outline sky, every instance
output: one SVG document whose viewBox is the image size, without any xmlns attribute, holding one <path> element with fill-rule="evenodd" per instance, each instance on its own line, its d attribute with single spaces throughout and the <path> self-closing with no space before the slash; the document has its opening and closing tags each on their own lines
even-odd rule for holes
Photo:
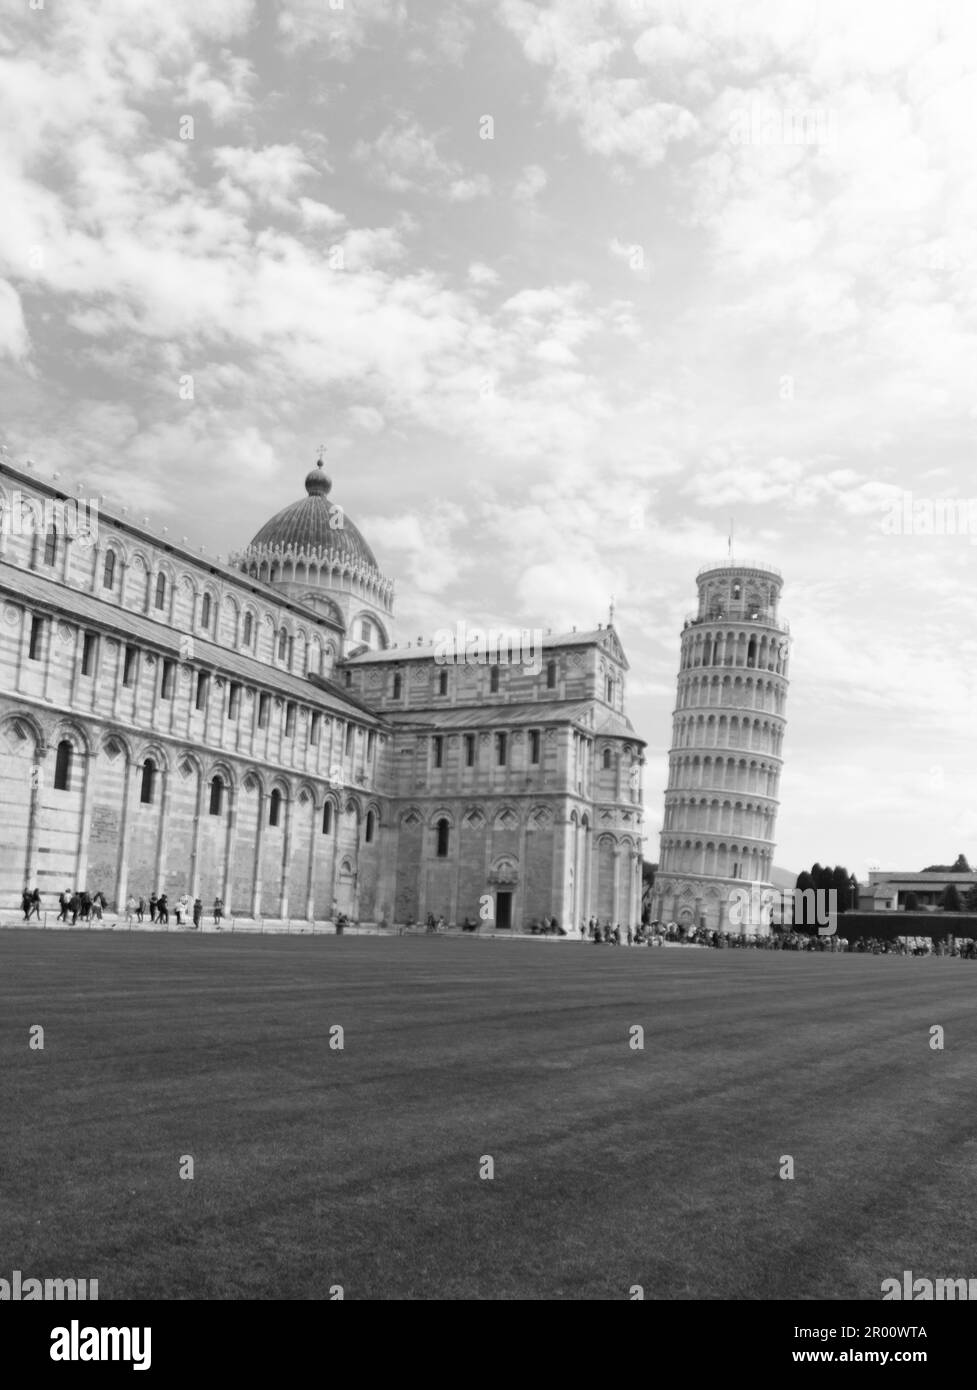
<svg viewBox="0 0 977 1390">
<path fill-rule="evenodd" d="M 977 641 L 970 630 L 977 565 L 977 156 L 977 7 L 965 0 L 443 0 L 166 0 L 0 0 L 0 435 L 10 458 L 131 507 L 154 528 L 226 556 L 295 498 L 323 443 L 334 492 L 396 584 L 398 641 L 462 622 L 560 630 L 614 620 L 629 657 L 628 711 L 646 748 L 647 858 L 656 860 L 682 621 L 696 607 L 696 571 L 729 553 L 778 566 L 793 646 L 776 862 L 794 870 L 818 861 L 907 870 L 977 855 Z"/>
</svg>

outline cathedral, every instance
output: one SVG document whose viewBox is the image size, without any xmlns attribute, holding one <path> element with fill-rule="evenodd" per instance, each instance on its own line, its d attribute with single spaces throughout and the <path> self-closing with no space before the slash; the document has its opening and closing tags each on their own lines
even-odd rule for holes
<svg viewBox="0 0 977 1390">
<path fill-rule="evenodd" d="M 4 458 L 0 462 L 0 908 L 17 907 L 25 887 L 38 889 L 49 913 L 63 889 L 103 893 L 112 909 L 153 892 L 222 900 L 227 917 L 269 921 L 414 923 L 429 915 L 519 932 L 548 916 L 569 932 L 593 915 L 603 922 L 638 923 L 641 897 L 643 744 L 626 714 L 627 660 L 613 625 L 540 637 L 532 662 L 502 641 L 487 646 L 396 640 L 393 589 L 364 537 L 336 501 L 321 458 L 305 479 L 304 493 L 259 528 L 251 543 L 221 562 L 117 512 L 97 507 L 80 526 L 78 503 L 49 480 Z"/>
</svg>

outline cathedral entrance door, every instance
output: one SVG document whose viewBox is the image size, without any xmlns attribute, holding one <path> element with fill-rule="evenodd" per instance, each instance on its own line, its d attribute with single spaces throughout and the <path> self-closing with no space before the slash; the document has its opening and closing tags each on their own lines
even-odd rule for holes
<svg viewBox="0 0 977 1390">
<path fill-rule="evenodd" d="M 512 921 L 512 899 L 513 895 L 511 891 L 497 891 L 496 896 L 496 930 L 506 930 L 511 929 Z"/>
</svg>

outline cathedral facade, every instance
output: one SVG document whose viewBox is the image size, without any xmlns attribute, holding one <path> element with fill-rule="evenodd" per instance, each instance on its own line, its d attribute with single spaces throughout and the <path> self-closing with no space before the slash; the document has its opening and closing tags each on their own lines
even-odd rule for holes
<svg viewBox="0 0 977 1390">
<path fill-rule="evenodd" d="M 588 918 L 636 924 L 640 912 L 644 746 L 625 715 L 627 661 L 613 626 L 542 637 L 531 663 L 505 649 L 445 650 L 443 644 L 393 640 L 393 589 L 359 530 L 334 501 L 321 459 L 305 480 L 305 495 L 277 514 L 225 564 L 103 508 L 93 525 L 78 527 L 75 501 L 32 470 L 1 461 L 0 475 L 0 908 L 16 907 L 25 888 L 37 888 L 48 911 L 64 889 L 103 893 L 111 906 L 154 892 L 222 900 L 229 917 L 272 920 L 414 922 L 430 913 L 451 923 L 480 920 L 516 932 L 549 915 L 569 931 Z"/>
</svg>

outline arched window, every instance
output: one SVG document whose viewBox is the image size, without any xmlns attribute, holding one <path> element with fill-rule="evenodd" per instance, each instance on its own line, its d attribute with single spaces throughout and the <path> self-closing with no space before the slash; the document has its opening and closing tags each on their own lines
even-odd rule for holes
<svg viewBox="0 0 977 1390">
<path fill-rule="evenodd" d="M 212 779 L 210 785 L 210 800 L 209 813 L 213 816 L 220 816 L 222 811 L 223 791 L 223 783 L 220 775 L 215 775 Z"/>
<path fill-rule="evenodd" d="M 498 666 L 493 666 L 490 675 L 490 693 L 498 693 L 499 689 L 499 685 L 500 675 Z"/>
<path fill-rule="evenodd" d="M 252 641 L 253 629 L 253 618 L 250 612 L 245 615 L 243 631 L 243 643 L 245 647 L 250 647 Z"/>
<path fill-rule="evenodd" d="M 374 840 L 375 824 L 375 814 L 372 810 L 368 812 L 366 819 L 365 834 L 366 843 L 370 843 Z"/>
<path fill-rule="evenodd" d="M 372 636 L 372 626 L 369 620 L 363 619 L 360 625 L 360 638 L 363 643 L 370 643 Z"/>
<path fill-rule="evenodd" d="M 322 833 L 327 835 L 332 833 L 332 803 L 327 800 L 324 805 L 323 809 L 322 826 Z"/>
<path fill-rule="evenodd" d="M 114 581 L 116 565 L 116 555 L 114 551 L 110 549 L 106 553 L 104 561 L 103 576 L 103 587 L 111 590 L 114 586 Z"/>
<path fill-rule="evenodd" d="M 437 857 L 448 857 L 450 827 L 447 818 L 441 818 L 437 823 L 437 850 L 436 848 Z"/>
<path fill-rule="evenodd" d="M 603 752 L 603 766 L 605 770 L 612 768 L 612 756 L 610 748 L 605 748 Z"/>
<path fill-rule="evenodd" d="M 71 743 L 67 740 L 63 740 L 58 743 L 56 757 L 54 783 L 54 788 L 58 790 L 70 790 L 73 755 L 73 749 Z"/>
<path fill-rule="evenodd" d="M 269 809 L 269 825 L 275 827 L 279 825 L 281 802 L 282 798 L 281 793 L 278 789 L 274 789 L 271 794 Z"/>
<path fill-rule="evenodd" d="M 161 573 L 157 577 L 155 592 L 155 607 L 158 611 L 164 609 L 166 600 L 166 576 Z"/>
<path fill-rule="evenodd" d="M 57 558 L 58 536 L 56 525 L 52 524 L 48 529 L 45 540 L 44 557 L 44 561 L 45 565 L 53 566 L 56 562 Z"/>
<path fill-rule="evenodd" d="M 446 696 L 448 692 L 448 673 L 445 671 L 441 671 L 439 677 L 439 694 L 442 696 Z"/>
<path fill-rule="evenodd" d="M 395 673 L 393 679 L 392 694 L 392 698 L 396 700 L 401 698 L 402 690 L 402 677 L 399 673 Z"/>
<path fill-rule="evenodd" d="M 148 758 L 143 762 L 141 779 L 140 800 L 141 804 L 151 804 L 154 798 L 156 766 L 152 759 Z"/>
<path fill-rule="evenodd" d="M 278 657 L 280 661 L 286 658 L 288 647 L 288 635 L 286 630 L 283 626 L 279 631 L 278 650 Z"/>
<path fill-rule="evenodd" d="M 204 594 L 201 607 L 201 624 L 205 629 L 209 628 L 211 616 L 211 596 L 208 594 Z"/>
</svg>

